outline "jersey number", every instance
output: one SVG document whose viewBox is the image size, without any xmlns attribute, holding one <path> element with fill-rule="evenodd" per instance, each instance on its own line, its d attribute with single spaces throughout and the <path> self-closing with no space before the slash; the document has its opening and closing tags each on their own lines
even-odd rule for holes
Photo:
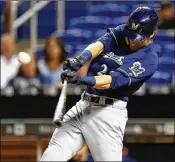
<svg viewBox="0 0 175 162">
<path fill-rule="evenodd" d="M 96 74 L 98 75 L 105 75 L 103 74 L 107 73 L 108 68 L 106 64 L 102 64 L 101 67 L 104 69 Z"/>
</svg>

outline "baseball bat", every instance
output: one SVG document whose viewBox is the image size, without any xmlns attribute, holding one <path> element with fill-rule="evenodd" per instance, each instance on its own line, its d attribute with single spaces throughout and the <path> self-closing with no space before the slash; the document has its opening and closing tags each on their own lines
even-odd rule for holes
<svg viewBox="0 0 175 162">
<path fill-rule="evenodd" d="M 61 91 L 61 92 L 57 105 L 55 110 L 53 119 L 53 123 L 56 127 L 60 127 L 62 124 L 62 119 L 64 115 L 65 111 L 65 106 L 67 95 L 67 80 L 64 80 L 63 87 Z"/>
</svg>

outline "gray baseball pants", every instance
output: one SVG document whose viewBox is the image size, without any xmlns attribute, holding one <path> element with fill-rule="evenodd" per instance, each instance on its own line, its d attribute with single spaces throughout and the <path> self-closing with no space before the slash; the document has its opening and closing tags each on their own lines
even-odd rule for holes
<svg viewBox="0 0 175 162">
<path fill-rule="evenodd" d="M 86 142 L 90 150 L 93 157 L 94 161 L 122 161 L 122 157 L 123 139 L 126 123 L 128 119 L 126 107 L 128 103 L 120 100 L 116 100 L 112 105 L 103 105 L 103 97 L 100 104 L 91 103 L 82 99 L 65 114 L 64 119 L 65 123 L 60 128 L 56 128 L 49 143 L 48 147 L 42 156 L 41 161 L 67 161 L 73 157 L 82 147 L 85 142 Z"/>
</svg>

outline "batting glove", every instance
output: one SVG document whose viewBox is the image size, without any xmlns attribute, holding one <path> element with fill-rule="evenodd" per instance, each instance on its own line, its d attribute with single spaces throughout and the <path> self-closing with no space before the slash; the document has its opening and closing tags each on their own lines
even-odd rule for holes
<svg viewBox="0 0 175 162">
<path fill-rule="evenodd" d="M 75 75 L 76 73 L 72 71 L 68 70 L 67 70 L 61 73 L 61 80 L 63 84 L 64 80 L 67 80 L 68 83 L 77 84 L 79 84 L 79 81 L 77 80 L 77 76 Z"/>
<path fill-rule="evenodd" d="M 68 58 L 63 64 L 63 70 L 69 70 L 77 72 L 81 67 L 82 66 L 81 61 L 77 58 Z"/>
<path fill-rule="evenodd" d="M 90 86 L 94 86 L 96 83 L 95 77 L 93 76 L 77 76 L 76 73 L 69 70 L 67 70 L 61 73 L 61 79 L 63 84 L 64 80 L 67 80 L 68 83 L 77 84 L 81 84 Z"/>
</svg>

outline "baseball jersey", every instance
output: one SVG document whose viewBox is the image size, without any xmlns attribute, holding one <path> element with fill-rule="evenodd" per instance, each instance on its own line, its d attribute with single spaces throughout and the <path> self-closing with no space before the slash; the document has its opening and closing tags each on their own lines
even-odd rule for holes
<svg viewBox="0 0 175 162">
<path fill-rule="evenodd" d="M 89 67 L 87 75 L 89 76 L 106 75 L 111 75 L 112 79 L 112 82 L 109 89 L 98 89 L 88 86 L 86 92 L 96 95 L 103 96 L 120 99 L 128 102 L 130 96 L 138 90 L 143 84 L 147 80 L 156 72 L 158 64 L 158 56 L 155 51 L 152 43 L 139 49 L 135 51 L 131 50 L 129 46 L 129 40 L 123 35 L 123 31 L 124 25 L 120 25 L 115 28 L 111 28 L 107 29 L 107 33 L 103 36 L 98 39 L 98 41 L 102 42 L 104 46 L 103 52 L 96 58 L 92 61 Z"/>
</svg>

